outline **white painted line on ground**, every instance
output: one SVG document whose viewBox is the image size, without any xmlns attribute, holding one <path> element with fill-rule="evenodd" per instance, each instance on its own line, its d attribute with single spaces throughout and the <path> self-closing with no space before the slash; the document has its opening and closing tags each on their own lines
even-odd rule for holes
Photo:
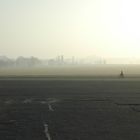
<svg viewBox="0 0 140 140">
<path fill-rule="evenodd" d="M 52 104 L 48 103 L 48 107 L 50 111 L 54 111 L 54 110 L 51 105 Z"/>
<path fill-rule="evenodd" d="M 32 103 L 32 99 L 25 99 L 23 102 L 24 104 L 31 103 Z"/>
<path fill-rule="evenodd" d="M 48 140 L 51 140 L 51 136 L 50 136 L 48 128 L 48 124 L 44 123 L 44 131 L 45 135 Z"/>
<path fill-rule="evenodd" d="M 46 100 L 50 103 L 54 103 L 60 101 L 57 99 L 53 98 L 49 98 Z"/>
<path fill-rule="evenodd" d="M 11 100 L 7 100 L 6 102 L 5 100 L 5 104 L 11 104 L 15 101 Z"/>
</svg>

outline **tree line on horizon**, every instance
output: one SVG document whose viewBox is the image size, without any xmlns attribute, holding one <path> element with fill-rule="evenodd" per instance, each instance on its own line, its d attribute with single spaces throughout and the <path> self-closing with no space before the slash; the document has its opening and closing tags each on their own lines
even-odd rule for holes
<svg viewBox="0 0 140 140">
<path fill-rule="evenodd" d="M 20 56 L 15 59 L 12 59 L 5 56 L 0 56 L 0 67 L 31 67 L 41 65 L 42 61 L 41 63 L 41 60 L 36 57 L 32 57 L 34 56 L 28 58 L 26 57 Z"/>
<path fill-rule="evenodd" d="M 74 59 L 74 57 L 70 58 L 64 58 L 64 56 L 62 55 L 60 56 L 55 57 L 57 58 L 45 59 L 40 59 L 36 57 L 32 56 L 30 57 L 26 57 L 20 56 L 15 59 L 7 57 L 8 56 L 0 56 L 0 68 L 7 67 L 5 68 L 10 67 L 31 67 L 48 66 L 55 66 L 72 65 L 78 65 L 95 64 L 106 64 L 106 61 L 103 59 L 98 58 L 90 59 Z"/>
</svg>

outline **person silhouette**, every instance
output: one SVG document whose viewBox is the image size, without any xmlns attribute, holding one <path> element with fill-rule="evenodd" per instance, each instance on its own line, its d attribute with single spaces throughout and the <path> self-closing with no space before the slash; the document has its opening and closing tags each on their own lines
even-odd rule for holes
<svg viewBox="0 0 140 140">
<path fill-rule="evenodd" d="M 121 69 L 121 72 L 119 76 L 120 78 L 124 78 L 124 73 Z"/>
</svg>

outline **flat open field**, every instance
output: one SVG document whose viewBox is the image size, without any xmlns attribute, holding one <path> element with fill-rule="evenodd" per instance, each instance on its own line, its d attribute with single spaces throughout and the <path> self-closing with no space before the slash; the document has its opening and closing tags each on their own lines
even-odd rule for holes
<svg viewBox="0 0 140 140">
<path fill-rule="evenodd" d="M 27 77 L 5 77 L 0 79 L 0 140 L 133 140 L 140 140 L 140 78 L 126 78 L 122 79 L 116 78 L 85 78 L 87 77 L 79 78 L 64 78 L 56 77 L 51 78 Z"/>
</svg>

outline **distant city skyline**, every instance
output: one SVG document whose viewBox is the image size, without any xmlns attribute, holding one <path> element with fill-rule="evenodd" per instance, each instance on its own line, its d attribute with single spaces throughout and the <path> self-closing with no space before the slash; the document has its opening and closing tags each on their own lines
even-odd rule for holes
<svg viewBox="0 0 140 140">
<path fill-rule="evenodd" d="M 140 58 L 123 58 L 111 57 L 105 58 L 97 56 L 89 56 L 81 58 L 79 58 L 76 56 L 67 57 L 64 55 L 60 55 L 49 58 L 44 58 L 44 59 L 34 56 L 24 57 L 26 56 L 19 56 L 15 58 L 14 58 L 7 56 L 3 55 L 5 56 L 0 56 L 0 67 L 4 64 L 5 66 L 5 64 L 9 66 L 9 63 L 12 66 L 16 66 L 18 64 L 19 66 L 23 66 L 21 65 L 24 64 L 27 66 L 30 66 L 30 64 L 32 65 L 37 64 L 38 66 L 41 65 L 59 65 L 79 65 L 92 64 L 90 65 L 97 64 L 140 64 Z"/>
</svg>

